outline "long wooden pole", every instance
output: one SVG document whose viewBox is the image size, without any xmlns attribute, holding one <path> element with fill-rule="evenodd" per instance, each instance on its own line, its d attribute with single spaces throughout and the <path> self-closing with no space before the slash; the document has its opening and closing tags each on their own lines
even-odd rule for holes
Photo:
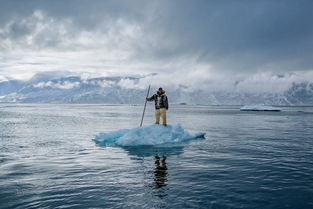
<svg viewBox="0 0 313 209">
<path fill-rule="evenodd" d="M 141 121 L 140 126 L 141 128 L 143 121 L 146 108 L 147 100 L 147 99 L 145 101 L 145 103 L 144 108 Z M 148 98 L 150 89 L 150 85 L 149 84 L 147 95 L 147 96 L 145 97 Z"/>
</svg>

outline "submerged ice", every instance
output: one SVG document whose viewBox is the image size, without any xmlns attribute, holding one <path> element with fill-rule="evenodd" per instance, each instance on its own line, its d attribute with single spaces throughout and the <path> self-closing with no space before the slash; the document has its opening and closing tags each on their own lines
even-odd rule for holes
<svg viewBox="0 0 313 209">
<path fill-rule="evenodd" d="M 174 125 L 163 126 L 154 124 L 154 125 L 140 127 L 132 129 L 123 129 L 111 132 L 105 133 L 101 133 L 95 137 L 94 141 L 99 144 L 107 146 L 130 146 L 153 145 L 157 145 L 166 144 L 179 143 L 187 141 L 198 138 L 203 138 L 205 134 L 201 132 L 195 133 L 191 133 L 183 129 L 180 124 Z"/>
</svg>

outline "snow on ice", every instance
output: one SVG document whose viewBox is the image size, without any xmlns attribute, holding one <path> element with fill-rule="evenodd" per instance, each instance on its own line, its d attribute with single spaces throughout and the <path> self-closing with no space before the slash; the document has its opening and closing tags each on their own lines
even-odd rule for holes
<svg viewBox="0 0 313 209">
<path fill-rule="evenodd" d="M 246 105 L 240 108 L 241 111 L 280 111 L 280 109 L 276 107 L 269 106 L 263 105 Z"/>
</svg>

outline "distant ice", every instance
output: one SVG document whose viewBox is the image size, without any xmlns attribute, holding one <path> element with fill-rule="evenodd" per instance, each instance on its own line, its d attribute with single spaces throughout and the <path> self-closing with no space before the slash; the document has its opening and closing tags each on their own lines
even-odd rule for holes
<svg viewBox="0 0 313 209">
<path fill-rule="evenodd" d="M 97 144 L 108 146 L 131 146 L 154 145 L 169 144 L 185 142 L 193 139 L 200 138 L 204 138 L 205 133 L 200 132 L 196 133 L 190 133 L 182 128 L 180 124 L 164 126 L 155 124 L 153 125 L 140 127 L 132 129 L 123 129 L 111 132 L 105 133 L 101 133 L 93 139 Z"/>
<path fill-rule="evenodd" d="M 280 109 L 276 107 L 269 106 L 263 105 L 246 105 L 240 108 L 241 111 L 280 111 Z"/>
</svg>

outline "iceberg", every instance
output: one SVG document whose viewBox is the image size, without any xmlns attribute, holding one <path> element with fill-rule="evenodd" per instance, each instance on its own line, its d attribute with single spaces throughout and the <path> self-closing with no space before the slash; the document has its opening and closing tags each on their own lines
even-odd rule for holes
<svg viewBox="0 0 313 209">
<path fill-rule="evenodd" d="M 123 147 L 134 146 L 144 146 L 148 145 L 153 146 L 165 144 L 175 144 L 185 142 L 194 139 L 200 138 L 204 138 L 205 133 L 201 132 L 195 133 L 191 133 L 183 129 L 180 124 L 163 126 L 162 125 L 152 124 L 154 125 L 140 127 L 132 129 L 123 129 L 106 133 L 101 133 L 93 139 L 97 144 L 105 146 L 119 146 Z"/>
<path fill-rule="evenodd" d="M 262 105 L 246 105 L 242 107 L 239 109 L 242 111 L 282 111 L 279 108 L 270 106 Z"/>
</svg>

